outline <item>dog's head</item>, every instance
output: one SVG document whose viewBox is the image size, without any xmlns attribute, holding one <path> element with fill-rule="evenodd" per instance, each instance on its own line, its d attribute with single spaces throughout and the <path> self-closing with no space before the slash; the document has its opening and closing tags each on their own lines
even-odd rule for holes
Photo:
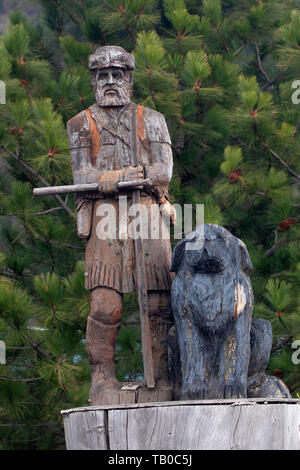
<svg viewBox="0 0 300 470">
<path fill-rule="evenodd" d="M 221 226 L 210 224 L 200 226 L 177 244 L 173 252 L 172 262 L 170 270 L 177 273 L 172 289 L 172 297 L 176 297 L 175 308 L 184 300 L 184 305 L 193 319 L 194 323 L 200 328 L 212 331 L 223 327 L 240 315 L 248 305 L 252 304 L 252 294 L 250 282 L 246 271 L 252 269 L 252 264 L 245 244 Z"/>
<path fill-rule="evenodd" d="M 228 268 L 233 269 L 239 269 L 245 272 L 253 268 L 246 246 L 243 242 L 221 226 L 212 224 L 204 224 L 202 227 L 198 227 L 187 237 L 179 242 L 175 247 L 172 257 L 172 261 L 170 269 L 171 272 L 176 272 L 189 267 L 193 273 L 200 273 L 210 275 L 223 275 Z"/>
</svg>

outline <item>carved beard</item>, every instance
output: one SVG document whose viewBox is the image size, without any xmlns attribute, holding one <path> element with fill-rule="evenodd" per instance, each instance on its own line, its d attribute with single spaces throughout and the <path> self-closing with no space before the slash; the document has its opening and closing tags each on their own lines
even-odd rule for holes
<svg viewBox="0 0 300 470">
<path fill-rule="evenodd" d="M 121 86 L 116 84 L 108 85 L 103 86 L 100 82 L 96 82 L 94 89 L 95 89 L 95 96 L 97 104 L 101 107 L 112 107 L 123 106 L 130 103 L 130 101 L 132 94 L 132 85 L 131 81 L 130 76 L 125 75 L 123 83 Z"/>
</svg>

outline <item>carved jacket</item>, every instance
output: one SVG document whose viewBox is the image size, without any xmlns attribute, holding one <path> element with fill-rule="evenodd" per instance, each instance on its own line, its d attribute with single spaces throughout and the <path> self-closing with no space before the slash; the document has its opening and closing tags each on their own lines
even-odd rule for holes
<svg viewBox="0 0 300 470">
<path fill-rule="evenodd" d="M 119 115 L 95 104 L 67 122 L 74 184 L 98 182 L 100 176 L 108 172 L 121 170 L 133 165 L 132 144 L 133 113 L 135 114 L 137 139 L 137 152 L 139 163 L 144 169 L 144 178 L 151 178 L 154 185 L 152 189 L 141 191 L 141 203 L 145 205 L 149 211 L 151 205 L 163 197 L 168 198 L 168 184 L 172 175 L 172 158 L 171 143 L 167 126 L 163 115 L 153 110 L 132 104 L 123 107 Z M 130 191 L 118 193 L 115 197 L 98 192 L 80 194 L 76 199 L 78 231 L 83 230 L 87 239 L 85 258 L 86 270 L 85 286 L 89 289 L 102 286 L 113 288 L 121 293 L 135 291 L 135 270 L 133 239 L 101 239 L 97 236 L 97 225 L 99 221 L 99 205 L 109 203 L 115 207 L 117 221 L 119 216 L 118 196 L 126 194 L 130 205 Z M 171 257 L 170 239 L 149 239 L 144 241 L 145 260 L 148 286 L 148 290 L 169 290 L 171 285 L 171 276 L 169 272 Z"/>
</svg>

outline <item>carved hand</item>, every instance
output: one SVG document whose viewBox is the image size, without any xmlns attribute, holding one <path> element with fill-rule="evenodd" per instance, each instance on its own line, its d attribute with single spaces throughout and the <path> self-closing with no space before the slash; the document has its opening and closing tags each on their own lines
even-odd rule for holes
<svg viewBox="0 0 300 470">
<path fill-rule="evenodd" d="M 140 165 L 139 165 L 135 167 L 130 166 L 124 170 L 124 177 L 123 181 L 133 181 L 141 179 L 144 179 L 144 170 L 142 166 Z"/>
<path fill-rule="evenodd" d="M 99 181 L 99 191 L 105 193 L 109 193 L 113 194 L 118 192 L 118 188 L 117 183 L 122 181 L 134 181 L 139 180 L 144 178 L 144 172 L 143 167 L 139 165 L 140 166 L 134 167 L 130 166 L 123 170 L 117 170 L 108 172 L 100 176 Z"/>
<path fill-rule="evenodd" d="M 117 193 L 118 191 L 117 183 L 123 180 L 124 176 L 124 170 L 117 170 L 115 171 L 110 171 L 106 173 L 101 175 L 99 179 L 99 191 L 105 193 Z"/>
<path fill-rule="evenodd" d="M 168 217 L 170 217 L 171 226 L 172 225 L 174 226 L 176 222 L 176 210 L 169 202 L 165 197 L 163 197 L 157 202 L 159 202 L 162 213 L 166 215 Z"/>
</svg>

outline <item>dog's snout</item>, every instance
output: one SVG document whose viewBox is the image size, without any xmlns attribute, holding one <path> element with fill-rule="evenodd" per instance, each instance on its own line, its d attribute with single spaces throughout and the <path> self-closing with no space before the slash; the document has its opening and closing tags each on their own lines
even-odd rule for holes
<svg viewBox="0 0 300 470">
<path fill-rule="evenodd" d="M 224 268 L 224 264 L 221 259 L 211 254 L 209 254 L 206 248 L 204 248 L 200 256 L 195 259 L 191 262 L 191 264 L 195 271 L 205 274 L 217 274 L 223 272 Z"/>
</svg>

